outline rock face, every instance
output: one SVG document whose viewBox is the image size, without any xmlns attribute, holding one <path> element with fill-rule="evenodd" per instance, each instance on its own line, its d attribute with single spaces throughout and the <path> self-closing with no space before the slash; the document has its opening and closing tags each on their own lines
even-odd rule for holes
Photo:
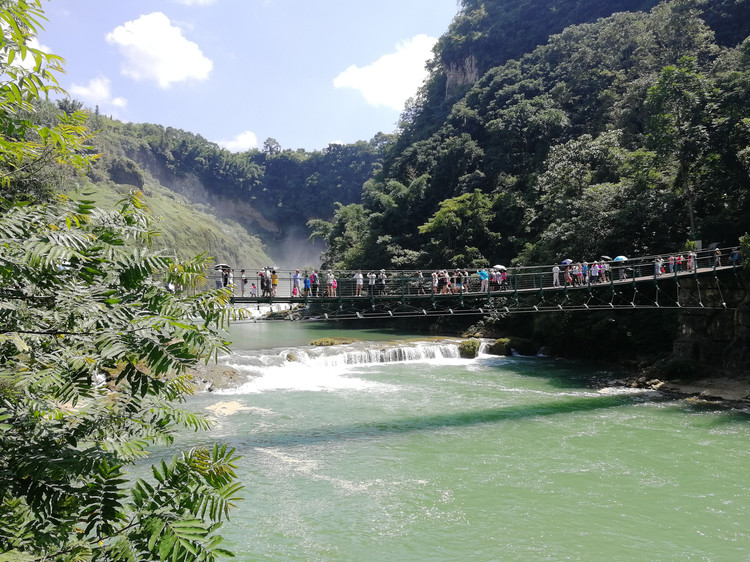
<svg viewBox="0 0 750 562">
<path fill-rule="evenodd" d="M 207 364 L 199 363 L 189 373 L 198 391 L 203 392 L 211 392 L 215 390 L 230 388 L 235 388 L 246 382 L 246 378 L 236 370 L 230 367 L 213 363 Z"/>
<path fill-rule="evenodd" d="M 459 63 L 449 63 L 445 71 L 446 77 L 445 98 L 450 97 L 455 90 L 467 85 L 472 85 L 477 82 L 480 76 L 476 59 L 473 55 L 468 57 Z"/>
<path fill-rule="evenodd" d="M 717 280 L 706 281 L 691 279 L 683 281 L 683 290 L 691 291 L 697 295 L 700 290 L 700 300 L 705 308 L 684 310 L 681 315 L 679 333 L 673 345 L 672 359 L 694 361 L 704 367 L 706 373 L 728 371 L 750 375 L 750 290 L 750 272 L 723 272 Z"/>
<path fill-rule="evenodd" d="M 147 170 L 165 187 L 183 196 L 194 204 L 212 205 L 217 215 L 234 220 L 246 227 L 251 232 L 256 229 L 260 229 L 274 235 L 280 232 L 279 226 L 265 217 L 263 213 L 245 201 L 222 196 L 209 191 L 197 175 L 190 173 L 177 175 L 167 168 L 165 164 L 153 156 L 149 151 L 141 150 L 135 152 L 131 151 L 129 155 L 138 165 Z"/>
</svg>

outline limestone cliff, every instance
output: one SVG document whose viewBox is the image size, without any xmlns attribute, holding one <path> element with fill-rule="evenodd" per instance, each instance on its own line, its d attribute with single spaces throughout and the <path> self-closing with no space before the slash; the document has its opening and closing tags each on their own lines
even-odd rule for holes
<svg viewBox="0 0 750 562">
<path fill-rule="evenodd" d="M 165 187 L 185 197 L 194 204 L 205 205 L 211 207 L 217 216 L 236 221 L 252 233 L 267 233 L 275 236 L 280 230 L 279 226 L 265 216 L 248 201 L 226 197 L 208 190 L 197 175 L 193 173 L 185 173 L 178 175 L 168 169 L 162 161 L 155 157 L 151 151 L 141 149 L 136 151 L 131 151 L 128 155 Z"/>
<path fill-rule="evenodd" d="M 458 63 L 448 63 L 445 70 L 446 79 L 445 94 L 446 99 L 450 97 L 454 91 L 463 87 L 473 85 L 480 78 L 480 74 L 477 61 L 475 56 L 471 55 L 464 59 Z"/>
</svg>

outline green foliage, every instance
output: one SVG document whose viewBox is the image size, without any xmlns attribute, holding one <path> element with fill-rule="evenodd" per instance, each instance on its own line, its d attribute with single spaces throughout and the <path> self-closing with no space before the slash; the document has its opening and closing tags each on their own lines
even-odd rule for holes
<svg viewBox="0 0 750 562">
<path fill-rule="evenodd" d="M 473 339 L 469 340 L 464 340 L 459 343 L 459 353 L 460 357 L 465 358 L 475 358 L 478 354 L 480 343 L 478 340 Z"/>
<path fill-rule="evenodd" d="M 193 288 L 202 285 L 208 263 L 204 257 L 179 263 L 148 248 L 155 235 L 150 218 L 135 195 L 111 212 L 99 210 L 86 200 L 74 201 L 63 198 L 45 205 L 34 206 L 3 203 L 0 224 L 0 380 L 0 470 L 4 487 L 0 490 L 0 551 L 54 559 L 213 560 L 223 553 L 216 532 L 236 502 L 240 485 L 234 482 L 235 454 L 226 448 L 196 449 L 154 469 L 155 483 L 127 480 L 124 468 L 146 455 L 150 443 L 171 443 L 176 427 L 207 428 L 206 420 L 174 406 L 193 391 L 185 372 L 201 358 L 208 358 L 228 347 L 220 332 L 233 315 L 226 289 L 194 294 Z M 182 289 L 173 293 L 164 288 L 167 281 Z"/>
<path fill-rule="evenodd" d="M 430 236 L 429 250 L 432 263 L 436 266 L 447 263 L 457 267 L 466 266 L 475 267 L 487 265 L 486 259 L 492 256 L 492 252 L 501 236 L 489 230 L 489 223 L 493 216 L 491 211 L 493 200 L 478 190 L 477 191 L 442 201 L 437 212 L 423 225 L 418 228 L 419 232 Z"/>
<path fill-rule="evenodd" d="M 237 221 L 218 217 L 216 208 L 191 203 L 188 198 L 177 194 L 157 183 L 150 174 L 145 173 L 144 198 L 153 215 L 159 219 L 159 234 L 153 245 L 167 255 L 186 257 L 204 253 L 213 256 L 219 261 L 236 266 L 243 266 L 250 270 L 272 263 L 264 246 L 258 238 L 249 234 Z M 98 207 L 113 208 L 122 197 L 130 193 L 134 186 L 114 184 L 110 181 L 103 180 L 92 184 L 84 179 L 78 179 L 80 186 L 75 190 L 66 191 L 71 196 L 83 191 Z"/>
<path fill-rule="evenodd" d="M 743 236 L 739 237 L 740 245 L 740 250 L 743 260 L 743 268 L 750 269 L 750 259 L 747 257 L 750 256 L 750 235 L 746 232 Z"/>
<path fill-rule="evenodd" d="M 44 171 L 61 163 L 79 169 L 85 169 L 93 158 L 86 153 L 85 115 L 77 111 L 55 115 L 53 123 L 45 123 L 39 113 L 39 102 L 52 93 L 61 92 L 55 75 L 62 71 L 62 58 L 31 46 L 29 39 L 36 34 L 43 16 L 41 0 L 28 0 L 23 2 L 3 2 L 0 6 L 0 27 L 2 34 L 0 53 L 0 122 L 2 133 L 0 137 L 0 195 L 7 199 L 37 199 L 49 196 L 49 191 L 40 180 Z"/>
<path fill-rule="evenodd" d="M 682 250 L 687 251 L 693 251 L 697 250 L 697 242 L 694 240 L 687 240 L 683 245 Z"/>
<path fill-rule="evenodd" d="M 128 158 L 116 158 L 107 162 L 107 168 L 109 173 L 109 177 L 117 184 L 125 184 L 137 187 L 139 189 L 143 187 L 145 182 L 143 172 L 137 164 Z"/>
<path fill-rule="evenodd" d="M 45 104 L 40 99 L 57 89 L 54 73 L 60 71 L 61 58 L 28 47 L 42 16 L 40 0 L 1 3 L 0 96 L 0 182 L 4 197 L 0 199 L 0 482 L 0 551 L 4 560 L 213 560 L 224 554 L 217 531 L 237 501 L 241 485 L 234 483 L 236 456 L 225 448 L 196 449 L 154 470 L 155 485 L 141 479 L 131 483 L 124 472 L 155 443 L 170 443 L 178 426 L 204 430 L 209 424 L 201 417 L 174 407 L 193 391 L 185 370 L 228 347 L 221 334 L 232 314 L 228 290 L 196 293 L 205 280 L 206 257 L 180 262 L 151 249 L 156 233 L 140 198 L 134 194 L 119 203 L 116 211 L 99 210 L 91 200 L 51 197 L 57 164 L 83 169 L 92 161 L 84 144 L 84 117 L 75 103 Z M 138 183 L 137 168 L 120 159 L 120 170 L 131 183 Z M 179 290 L 169 291 L 164 284 L 174 284 Z M 43 196 L 50 201 L 30 205 Z"/>
<path fill-rule="evenodd" d="M 339 267 L 448 267 L 486 260 L 532 264 L 569 258 L 585 260 L 612 253 L 653 254 L 672 251 L 698 232 L 703 240 L 732 244 L 750 218 L 749 182 L 750 146 L 750 43 L 722 51 L 713 40 L 713 32 L 700 17 L 709 10 L 717 26 L 719 9 L 691 0 L 662 1 L 649 13 L 621 12 L 596 22 L 568 27 L 558 35 L 531 34 L 533 42 L 543 36 L 547 43 L 521 56 L 519 44 L 506 45 L 519 53 L 517 60 L 504 60 L 501 53 L 508 41 L 507 26 L 532 6 L 522 0 L 507 2 L 480 0 L 463 3 L 463 11 L 439 45 L 433 76 L 409 111 L 408 121 L 378 176 L 366 184 L 356 220 L 361 235 L 349 243 L 345 237 L 322 236 L 335 252 Z M 534 8 L 568 17 L 565 5 L 583 22 L 585 9 L 603 13 L 624 7 L 620 2 L 543 2 Z M 471 56 L 480 69 L 455 99 L 435 82 L 441 73 L 468 71 Z M 524 31 L 549 24 L 536 14 L 526 16 Z M 483 45 L 504 43 L 502 49 L 483 49 Z M 417 177 L 424 184 L 410 196 Z M 346 232 L 348 226 L 339 222 L 335 232 Z"/>
<path fill-rule="evenodd" d="M 490 354 L 504 356 L 510 356 L 512 353 L 511 340 L 508 338 L 501 338 L 494 341 L 488 348 L 488 353 Z"/>
<path fill-rule="evenodd" d="M 311 152 L 284 149 L 273 139 L 267 139 L 262 150 L 252 150 L 242 153 L 232 153 L 199 136 L 182 130 L 151 124 L 126 124 L 99 117 L 100 129 L 94 139 L 96 147 L 105 155 L 89 176 L 100 186 L 109 180 L 119 183 L 147 187 L 149 180 L 147 172 L 162 185 L 197 202 L 212 204 L 216 215 L 229 217 L 248 232 L 271 234 L 269 243 L 289 237 L 305 238 L 304 227 L 307 221 L 315 218 L 330 219 L 334 202 L 346 205 L 359 202 L 363 183 L 380 168 L 383 156 L 391 141 L 391 136 L 378 134 L 369 142 L 361 141 L 349 145 L 331 144 L 325 150 Z"/>
</svg>

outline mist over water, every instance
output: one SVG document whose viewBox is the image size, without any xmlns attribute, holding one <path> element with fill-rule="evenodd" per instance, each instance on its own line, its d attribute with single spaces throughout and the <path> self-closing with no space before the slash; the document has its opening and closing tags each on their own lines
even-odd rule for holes
<svg viewBox="0 0 750 562">
<path fill-rule="evenodd" d="M 298 227 L 290 227 L 286 229 L 286 234 L 283 240 L 269 243 L 269 253 L 274 261 L 274 266 L 287 270 L 310 268 L 312 264 L 320 264 L 320 254 L 325 250 L 325 244 L 319 240 L 309 241 L 309 232 L 303 224 Z"/>
<path fill-rule="evenodd" d="M 692 402 L 669 400 L 657 393 L 593 386 L 589 382 L 617 376 L 598 367 L 545 358 L 480 356 L 471 360 L 458 358 L 456 340 L 436 340 L 374 330 L 361 333 L 363 341 L 352 346 L 310 347 L 309 342 L 324 335 L 360 335 L 339 326 L 278 323 L 236 325 L 232 330 L 234 353 L 221 360 L 246 375 L 242 385 L 222 393 L 197 395 L 189 405 L 212 416 L 215 429 L 197 440 L 226 442 L 243 456 L 238 471 L 245 485 L 244 500 L 222 531 L 239 560 L 746 560 L 750 554 L 750 478 L 750 414 Z M 196 442 L 195 434 L 183 436 L 181 446 Z"/>
</svg>

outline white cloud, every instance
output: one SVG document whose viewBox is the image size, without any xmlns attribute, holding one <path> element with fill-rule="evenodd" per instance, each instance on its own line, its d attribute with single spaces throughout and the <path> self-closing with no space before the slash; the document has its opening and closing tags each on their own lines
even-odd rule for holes
<svg viewBox="0 0 750 562">
<path fill-rule="evenodd" d="M 407 99 L 415 95 L 427 76 L 425 64 L 432 56 L 432 50 L 437 40 L 424 34 L 420 34 L 397 45 L 395 52 L 383 56 L 371 64 L 360 68 L 355 65 L 349 67 L 335 78 L 333 82 L 335 88 L 352 88 L 360 92 L 369 104 L 376 107 L 386 107 L 398 110 L 403 109 Z"/>
<path fill-rule="evenodd" d="M 258 140 L 256 134 L 250 131 L 244 131 L 236 136 L 234 139 L 226 141 L 217 141 L 218 145 L 232 152 L 243 152 L 253 148 L 258 148 Z"/>
<path fill-rule="evenodd" d="M 173 25 L 167 16 L 160 12 L 154 12 L 119 26 L 105 36 L 109 43 L 116 45 L 125 59 L 121 72 L 137 81 L 154 80 L 161 89 L 166 89 L 175 83 L 191 80 L 206 80 L 213 67 L 213 62 L 203 55 L 198 45 L 184 37 L 180 28 Z"/>
<path fill-rule="evenodd" d="M 109 106 L 120 108 L 126 107 L 127 101 L 124 97 L 113 97 L 111 90 L 111 83 L 109 79 L 105 77 L 91 79 L 87 85 L 80 85 L 74 84 L 69 88 L 69 92 L 72 96 L 85 102 L 90 105 Z"/>
</svg>

